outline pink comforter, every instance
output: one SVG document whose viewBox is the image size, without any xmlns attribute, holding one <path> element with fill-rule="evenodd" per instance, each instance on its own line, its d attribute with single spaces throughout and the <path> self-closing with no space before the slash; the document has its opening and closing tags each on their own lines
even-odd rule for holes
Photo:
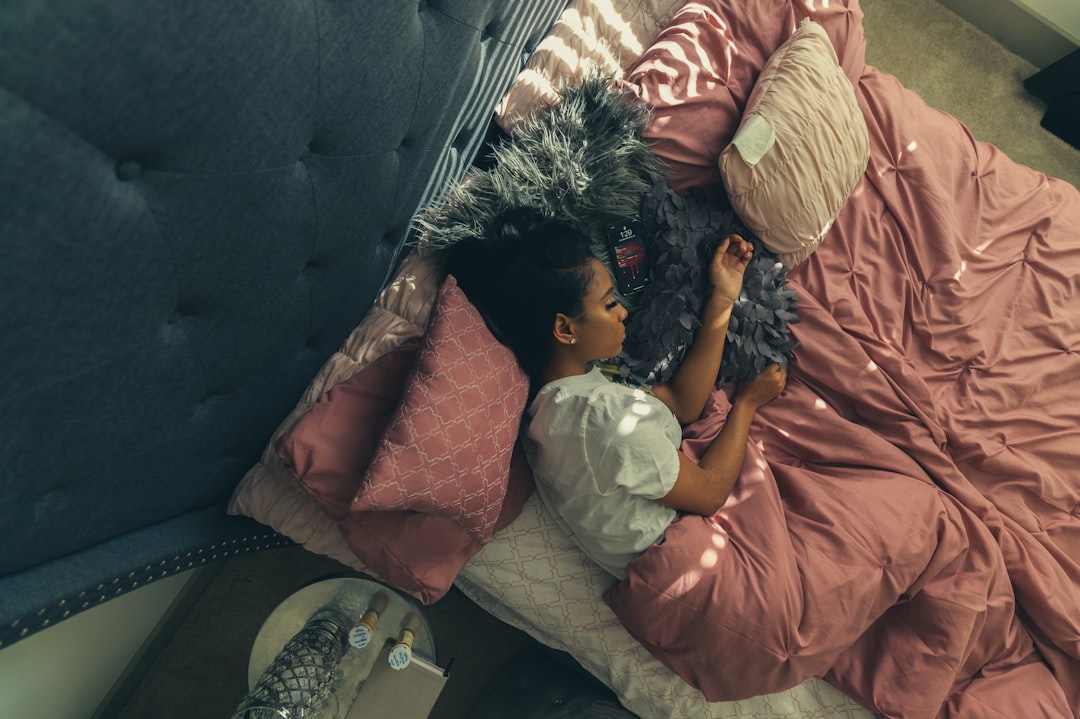
<svg viewBox="0 0 1080 719">
<path fill-rule="evenodd" d="M 714 701 L 778 691 L 817 674 L 863 704 L 888 717 L 1080 717 L 1080 192 L 1013 162 L 991 146 L 975 141 L 957 120 L 930 108 L 890 76 L 867 66 L 856 89 L 872 139 L 870 166 L 821 247 L 788 277 L 798 292 L 801 322 L 793 327 L 801 343 L 786 393 L 759 413 L 741 478 L 727 506 L 712 519 L 684 516 L 629 569 L 631 576 L 604 597 L 628 629 L 662 661 Z M 728 399 L 718 391 L 704 418 L 687 430 L 684 450 L 697 455 L 722 424 Z"/>
</svg>

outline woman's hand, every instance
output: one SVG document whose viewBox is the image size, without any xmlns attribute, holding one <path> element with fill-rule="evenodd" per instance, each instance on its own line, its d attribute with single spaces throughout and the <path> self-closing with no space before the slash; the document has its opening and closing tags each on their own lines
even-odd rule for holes
<svg viewBox="0 0 1080 719">
<path fill-rule="evenodd" d="M 755 410 L 771 401 L 780 395 L 786 385 L 787 371 L 775 363 L 769 365 L 760 373 L 752 379 L 739 382 L 736 387 L 735 396 L 735 402 L 743 401 L 749 403 Z"/>
<path fill-rule="evenodd" d="M 709 278 L 714 288 L 702 313 L 701 322 L 692 344 L 685 354 L 681 365 L 670 381 L 653 387 L 654 394 L 670 408 L 681 424 L 688 424 L 699 417 L 715 384 L 723 354 L 726 333 L 735 301 L 741 290 L 744 272 L 752 256 L 752 244 L 733 234 L 725 237 L 715 251 L 709 267 Z"/>
<path fill-rule="evenodd" d="M 735 234 L 725 236 L 715 251 L 709 269 L 709 278 L 714 288 L 714 292 L 734 302 L 738 298 L 742 285 L 744 272 L 753 254 L 752 244 Z"/>
<path fill-rule="evenodd" d="M 658 501 L 677 510 L 709 516 L 720 510 L 728 499 L 741 471 L 752 422 L 758 409 L 779 395 L 786 385 L 787 371 L 772 363 L 755 377 L 738 384 L 734 402 L 722 428 L 697 465 L 680 451 L 680 470 L 673 489 Z"/>
<path fill-rule="evenodd" d="M 787 372 L 775 363 L 768 366 L 754 378 L 738 383 L 733 404 L 722 428 L 697 465 L 680 451 L 680 469 L 673 488 L 658 502 L 681 511 L 711 516 L 721 509 L 728 499 L 741 471 L 751 424 L 758 409 L 780 395 L 786 384 Z"/>
</svg>

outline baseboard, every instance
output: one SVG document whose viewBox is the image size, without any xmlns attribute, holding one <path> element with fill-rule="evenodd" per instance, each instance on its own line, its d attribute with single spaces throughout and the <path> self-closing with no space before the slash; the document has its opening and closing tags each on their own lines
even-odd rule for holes
<svg viewBox="0 0 1080 719">
<path fill-rule="evenodd" d="M 1074 10 L 1067 2 L 1059 6 L 1060 0 L 938 0 L 941 4 L 991 36 L 1012 52 L 1042 69 L 1077 49 L 1080 44 L 1080 10 Z M 1043 10 L 1040 3 L 1047 3 L 1047 9 Z"/>
</svg>

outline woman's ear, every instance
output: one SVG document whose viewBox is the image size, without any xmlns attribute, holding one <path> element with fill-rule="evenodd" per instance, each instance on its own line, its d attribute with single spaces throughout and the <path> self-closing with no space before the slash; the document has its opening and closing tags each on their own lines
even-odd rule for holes
<svg viewBox="0 0 1080 719">
<path fill-rule="evenodd" d="M 553 335 L 556 341 L 561 344 L 567 345 L 576 344 L 576 339 L 574 335 L 575 329 L 575 324 L 573 319 L 562 313 L 557 313 L 553 325 Z"/>
</svg>

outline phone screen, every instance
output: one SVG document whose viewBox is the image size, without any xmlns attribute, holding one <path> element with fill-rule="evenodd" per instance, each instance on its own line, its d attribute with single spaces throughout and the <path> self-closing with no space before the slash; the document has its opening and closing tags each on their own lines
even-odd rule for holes
<svg viewBox="0 0 1080 719">
<path fill-rule="evenodd" d="M 650 265 L 645 242 L 642 233 L 642 225 L 638 219 L 626 218 L 613 223 L 607 227 L 607 236 L 615 273 L 616 287 L 624 294 L 632 294 L 641 290 L 648 284 Z"/>
</svg>

